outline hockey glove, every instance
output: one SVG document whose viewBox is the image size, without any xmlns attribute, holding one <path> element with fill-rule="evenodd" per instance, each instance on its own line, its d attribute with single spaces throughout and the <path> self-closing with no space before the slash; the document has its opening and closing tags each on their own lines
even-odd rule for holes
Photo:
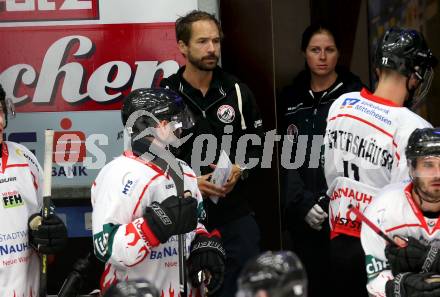
<svg viewBox="0 0 440 297">
<path fill-rule="evenodd" d="M 440 257 L 439 249 L 435 247 L 426 246 L 410 236 L 407 243 L 407 246 L 402 248 L 395 245 L 388 244 L 384 251 L 387 258 L 393 274 L 394 275 L 405 272 L 439 272 L 439 255 Z"/>
<path fill-rule="evenodd" d="M 305 217 L 304 219 L 310 227 L 318 231 L 322 229 L 322 224 L 324 221 L 328 216 L 326 212 L 318 205 L 320 204 L 315 204 L 309 211 Z"/>
<path fill-rule="evenodd" d="M 208 295 L 213 295 L 220 289 L 223 282 L 225 266 L 225 251 L 222 245 L 220 235 L 217 231 L 213 231 L 210 235 L 200 234 L 197 235 L 192 243 L 188 263 L 188 271 L 193 287 L 198 288 L 203 281 L 208 291 Z M 208 277 L 207 281 L 203 279 L 203 274 Z"/>
<path fill-rule="evenodd" d="M 409 273 L 405 273 L 396 275 L 394 279 L 387 281 L 385 291 L 386 289 L 386 297 L 431 297 L 440 296 L 440 278 L 437 276 L 433 276 L 433 273 L 426 273 L 420 274 L 407 272 Z"/>
<path fill-rule="evenodd" d="M 167 198 L 162 203 L 154 202 L 149 206 L 145 208 L 143 216 L 146 223 L 153 233 L 161 243 L 166 243 L 172 235 L 184 234 L 196 229 L 197 223 L 197 206 L 198 204 L 196 199 L 192 197 L 186 197 L 181 199 L 174 195 Z"/>
<path fill-rule="evenodd" d="M 35 213 L 30 217 L 28 221 L 29 231 L 29 241 L 32 246 L 40 253 L 45 254 L 54 254 L 60 252 L 65 246 L 67 242 L 67 231 L 66 227 L 64 223 L 59 217 L 54 214 L 50 214 L 44 221 L 39 213 Z"/>
</svg>

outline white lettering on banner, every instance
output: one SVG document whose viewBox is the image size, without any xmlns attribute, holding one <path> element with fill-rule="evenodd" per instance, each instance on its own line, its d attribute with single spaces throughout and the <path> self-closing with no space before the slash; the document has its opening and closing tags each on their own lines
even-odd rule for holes
<svg viewBox="0 0 440 297">
<path fill-rule="evenodd" d="M 30 87 L 36 85 L 32 103 L 51 103 L 56 93 L 56 89 L 62 77 L 61 94 L 64 100 L 69 103 L 76 103 L 88 97 L 97 102 L 107 102 L 121 96 L 122 92 L 107 93 L 107 89 L 119 90 L 130 82 L 132 75 L 132 67 L 124 61 L 111 61 L 99 66 L 87 79 L 84 66 L 78 62 L 65 63 L 71 56 L 80 59 L 93 59 L 94 44 L 88 37 L 77 35 L 63 37 L 50 46 L 45 55 L 42 64 L 40 73 L 37 78 L 37 71 L 29 64 L 16 64 L 3 71 L 0 75 L 0 79 L 9 97 L 17 104 L 29 98 L 29 93 L 16 98 L 15 90 L 19 88 L 21 83 Z M 167 77 L 176 72 L 179 67 L 177 61 L 167 60 L 160 63 L 156 61 L 136 61 L 133 80 L 132 89 L 152 86 L 156 74 L 159 70 L 163 71 L 163 76 Z M 87 85 L 87 92 L 81 93 L 81 85 Z M 76 52 L 71 52 L 71 48 L 76 48 Z"/>
<path fill-rule="evenodd" d="M 48 11 L 52 11 L 56 10 L 56 3 L 51 1 L 45 0 L 25 0 L 23 3 L 23 0 L 6 0 L 6 11 Z M 60 6 L 60 10 L 73 10 L 92 9 L 92 0 L 64 0 L 63 4 Z"/>
</svg>

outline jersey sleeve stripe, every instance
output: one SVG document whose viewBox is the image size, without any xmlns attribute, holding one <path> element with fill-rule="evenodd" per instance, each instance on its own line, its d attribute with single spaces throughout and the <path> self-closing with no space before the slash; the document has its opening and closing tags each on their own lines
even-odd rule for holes
<svg viewBox="0 0 440 297">
<path fill-rule="evenodd" d="M 192 178 L 197 178 L 197 177 L 191 174 L 185 173 L 184 174 L 184 175 L 189 177 Z"/>
<path fill-rule="evenodd" d="M 339 114 L 329 119 L 329 121 L 335 120 L 336 118 L 343 117 L 348 117 L 361 122 L 370 126 L 374 128 L 384 134 L 393 139 L 393 144 L 396 148 L 397 146 L 397 145 L 394 140 L 392 134 L 388 132 L 374 124 L 368 121 L 353 115 L 347 114 Z"/>
<path fill-rule="evenodd" d="M 403 225 L 399 225 L 385 230 L 386 233 L 397 230 L 402 228 L 415 227 L 424 227 L 420 224 L 401 224 Z"/>
</svg>

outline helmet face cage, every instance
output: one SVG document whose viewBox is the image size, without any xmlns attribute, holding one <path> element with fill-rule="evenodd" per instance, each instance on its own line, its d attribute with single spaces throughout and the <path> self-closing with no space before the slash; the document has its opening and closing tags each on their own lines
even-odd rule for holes
<svg viewBox="0 0 440 297">
<path fill-rule="evenodd" d="M 413 110 L 418 108 L 424 101 L 430 89 L 434 76 L 434 70 L 431 68 L 425 70 L 422 79 L 420 79 L 420 83 L 416 89 L 408 105 L 410 105 L 408 107 Z"/>
</svg>

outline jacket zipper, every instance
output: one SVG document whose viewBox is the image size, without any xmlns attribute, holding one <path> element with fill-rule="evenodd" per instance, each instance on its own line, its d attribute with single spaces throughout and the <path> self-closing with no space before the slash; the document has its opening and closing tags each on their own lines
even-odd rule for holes
<svg viewBox="0 0 440 297">
<path fill-rule="evenodd" d="M 323 93 L 313 111 L 312 127 L 314 131 L 315 125 L 315 119 L 317 112 L 317 110 L 323 98 L 331 94 L 338 89 L 343 85 L 343 82 L 340 82 L 339 84 L 334 87 L 331 91 L 327 92 L 327 91 Z M 312 90 L 309 90 L 309 92 L 313 99 L 314 99 L 313 93 Z"/>
<path fill-rule="evenodd" d="M 209 105 L 204 109 L 200 108 L 200 106 L 188 95 L 184 92 L 183 87 L 180 83 L 179 89 L 182 94 L 195 106 L 196 106 L 201 113 L 202 113 L 204 119 L 205 118 L 206 120 L 206 111 L 209 109 L 218 102 L 222 100 L 226 97 L 226 93 L 224 92 L 222 92 L 222 96 Z"/>
</svg>

